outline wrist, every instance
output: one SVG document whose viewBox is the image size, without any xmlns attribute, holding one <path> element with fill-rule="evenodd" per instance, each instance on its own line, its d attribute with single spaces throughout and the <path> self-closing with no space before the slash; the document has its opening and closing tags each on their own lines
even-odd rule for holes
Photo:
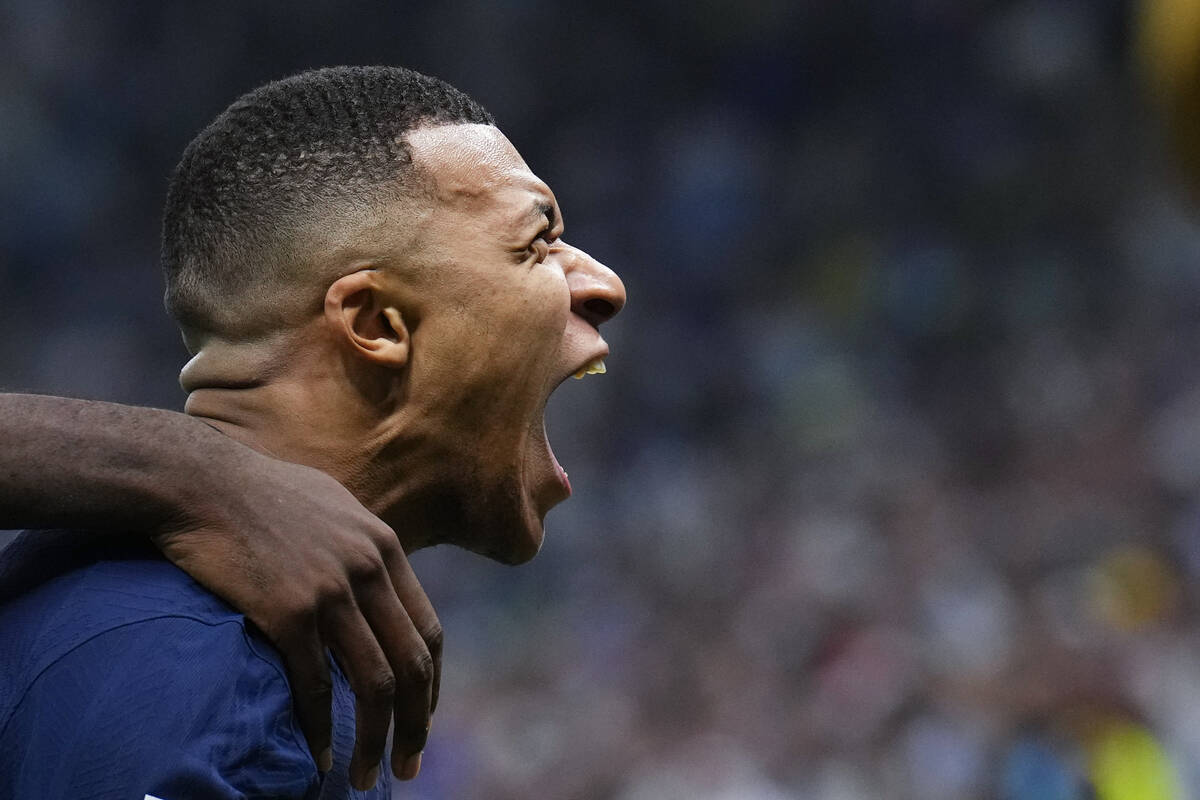
<svg viewBox="0 0 1200 800">
<path fill-rule="evenodd" d="M 240 501 L 246 486 L 256 479 L 257 472 L 251 466 L 254 460 L 267 458 L 202 421 L 189 417 L 188 422 L 195 427 L 186 444 L 179 449 L 178 459 L 172 469 L 163 471 L 158 485 L 161 515 L 153 530 L 156 540 L 207 527 L 230 529 L 245 513 Z"/>
</svg>

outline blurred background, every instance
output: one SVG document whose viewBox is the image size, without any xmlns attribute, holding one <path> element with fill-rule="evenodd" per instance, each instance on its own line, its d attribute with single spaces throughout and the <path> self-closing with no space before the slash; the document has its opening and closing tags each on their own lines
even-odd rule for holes
<svg viewBox="0 0 1200 800">
<path fill-rule="evenodd" d="M 181 408 L 176 376 L 186 354 L 162 307 L 157 255 L 159 214 L 170 170 L 188 140 L 242 91 L 307 67 L 345 63 L 404 64 L 449 80 L 481 100 L 562 203 L 569 237 L 624 276 L 630 305 L 609 328 L 609 375 L 566 384 L 550 404 L 550 433 L 577 495 L 550 515 L 543 553 L 517 570 L 443 548 L 413 558 L 446 628 L 445 683 L 421 777 L 396 798 L 1027 799 L 1200 798 L 1200 211 L 1186 199 L 1191 115 L 1200 14 L 1187 0 L 876 0 L 728 0 L 552 3 L 545 0 L 383 3 L 0 0 L 0 376 L 0 387 Z"/>
</svg>

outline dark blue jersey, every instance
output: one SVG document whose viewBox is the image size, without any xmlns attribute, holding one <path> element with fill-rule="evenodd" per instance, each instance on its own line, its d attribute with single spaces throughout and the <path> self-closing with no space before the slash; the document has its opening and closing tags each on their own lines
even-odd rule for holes
<svg viewBox="0 0 1200 800">
<path fill-rule="evenodd" d="M 354 741 L 354 698 L 342 673 L 333 665 L 333 770 L 320 775 L 293 712 L 289 686 L 279 656 L 254 627 L 147 545 L 64 531 L 26 533 L 0 554 L 0 798 L 7 800 L 81 800 L 87 798 L 186 800 L 223 800 L 227 798 L 389 798 L 389 770 L 381 768 L 381 779 L 374 791 L 363 793 L 349 788 L 348 765 Z"/>
</svg>

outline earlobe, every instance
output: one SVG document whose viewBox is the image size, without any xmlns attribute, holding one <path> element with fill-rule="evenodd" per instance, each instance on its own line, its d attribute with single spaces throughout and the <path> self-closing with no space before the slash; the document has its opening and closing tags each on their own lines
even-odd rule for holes
<svg viewBox="0 0 1200 800">
<path fill-rule="evenodd" d="M 333 328 L 358 355 L 380 365 L 396 369 L 406 366 L 409 358 L 410 340 L 409 332 L 400 310 L 388 302 L 369 270 L 363 270 L 343 277 L 331 284 L 325 296 L 325 317 Z"/>
</svg>

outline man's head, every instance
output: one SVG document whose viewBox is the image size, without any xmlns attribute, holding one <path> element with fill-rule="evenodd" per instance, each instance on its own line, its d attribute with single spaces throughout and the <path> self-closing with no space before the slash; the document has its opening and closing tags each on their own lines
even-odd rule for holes
<svg viewBox="0 0 1200 800">
<path fill-rule="evenodd" d="M 624 288 L 614 273 L 561 240 L 562 222 L 556 200 L 476 102 L 438 80 L 394 68 L 343 68 L 306 73 L 259 89 L 237 101 L 187 148 L 168 199 L 163 235 L 168 304 L 196 356 L 183 372 L 189 410 L 273 453 L 329 470 L 396 529 L 408 546 L 450 540 L 505 561 L 522 561 L 537 552 L 546 511 L 569 494 L 569 484 L 546 442 L 543 414 L 547 396 L 564 379 L 608 353 L 596 328 L 624 305 Z"/>
<path fill-rule="evenodd" d="M 293 320 L 297 281 L 308 287 L 326 277 L 311 256 L 322 249 L 336 248 L 356 227 L 369 224 L 387 201 L 418 195 L 426 186 L 414 169 L 405 136 L 421 125 L 467 123 L 494 125 L 491 115 L 467 95 L 441 81 L 410 70 L 386 67 L 348 67 L 311 71 L 259 87 L 235 101 L 188 145 L 171 181 L 164 214 L 163 249 L 167 307 L 184 330 L 190 347 L 210 336 L 233 340 L 253 337 Z"/>
</svg>

